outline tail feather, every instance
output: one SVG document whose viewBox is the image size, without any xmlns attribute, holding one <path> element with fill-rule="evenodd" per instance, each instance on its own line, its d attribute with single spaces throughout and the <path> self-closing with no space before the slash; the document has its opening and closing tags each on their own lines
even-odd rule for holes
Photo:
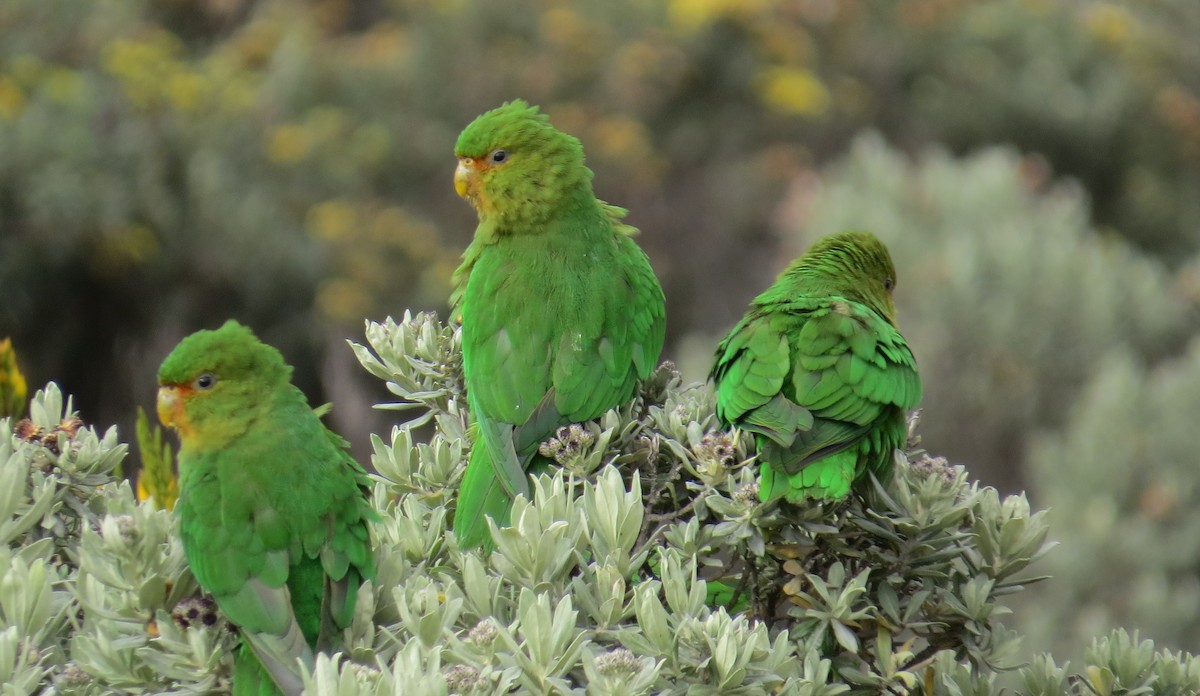
<svg viewBox="0 0 1200 696">
<path fill-rule="evenodd" d="M 461 486 L 453 526 L 461 548 L 482 548 L 489 552 L 494 546 L 486 519 L 493 518 L 499 526 L 507 526 L 513 502 L 498 478 L 485 444 L 481 441 L 474 447 Z"/>
</svg>

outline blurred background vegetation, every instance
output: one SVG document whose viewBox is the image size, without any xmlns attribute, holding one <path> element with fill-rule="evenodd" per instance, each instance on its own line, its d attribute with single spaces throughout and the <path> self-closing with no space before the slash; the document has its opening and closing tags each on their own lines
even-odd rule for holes
<svg viewBox="0 0 1200 696">
<path fill-rule="evenodd" d="M 1052 507 L 1052 532 L 1064 545 L 1047 563 L 1058 577 L 1019 619 L 1036 647 L 1077 646 L 1113 625 L 1136 627 L 1168 648 L 1200 645 L 1200 524 L 1186 508 L 1200 484 L 1195 438 L 1200 294 L 1200 8 L 1194 0 L 1103 2 L 1080 0 L 630 0 L 602 3 L 566 0 L 6 0 L 0 6 L 0 338 L 11 336 L 30 385 L 58 379 L 92 423 L 117 422 L 129 437 L 136 405 L 150 406 L 157 363 L 181 336 L 236 316 L 286 353 L 312 401 L 334 400 L 337 426 L 360 443 L 385 422 L 367 406 L 378 400 L 343 340 L 360 337 L 363 318 L 445 307 L 449 276 L 474 227 L 474 214 L 452 193 L 453 141 L 474 115 L 516 96 L 542 105 L 557 126 L 582 138 L 600 197 L 628 208 L 668 296 L 669 342 L 666 351 L 693 379 L 704 377 L 713 345 L 784 265 L 817 237 L 851 225 L 873 229 L 891 246 L 900 270 L 899 313 L 926 380 L 925 444 L 1006 491 L 1028 487 L 1035 505 Z"/>
</svg>

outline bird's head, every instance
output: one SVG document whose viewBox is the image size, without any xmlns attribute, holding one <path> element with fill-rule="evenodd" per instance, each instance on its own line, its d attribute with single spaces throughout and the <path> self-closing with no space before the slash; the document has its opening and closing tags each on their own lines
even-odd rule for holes
<svg viewBox="0 0 1200 696">
<path fill-rule="evenodd" d="M 897 313 L 892 294 L 896 284 L 896 270 L 888 249 L 873 233 L 862 231 L 846 231 L 823 238 L 813 245 L 797 263 L 796 268 L 808 274 L 820 276 L 832 292 L 869 306 L 895 327 Z"/>
<path fill-rule="evenodd" d="M 202 449 L 219 446 L 244 433 L 260 409 L 269 407 L 268 400 L 273 393 L 290 382 L 291 370 L 277 350 L 259 341 L 251 330 L 232 319 L 218 329 L 199 331 L 183 339 L 165 359 L 158 371 L 157 411 L 162 424 L 178 431 L 184 448 Z"/>
<path fill-rule="evenodd" d="M 506 228 L 534 225 L 550 216 L 563 204 L 582 191 L 591 196 L 591 171 L 585 167 L 582 147 L 578 139 L 555 129 L 537 107 L 516 99 L 483 114 L 467 126 L 459 136 L 455 148 L 458 163 L 455 175 L 455 190 L 474 207 L 481 220 Z"/>
</svg>

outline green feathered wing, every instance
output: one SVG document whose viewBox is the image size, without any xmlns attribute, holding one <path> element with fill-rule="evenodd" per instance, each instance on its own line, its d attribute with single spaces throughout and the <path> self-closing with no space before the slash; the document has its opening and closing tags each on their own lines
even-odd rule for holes
<svg viewBox="0 0 1200 696">
<path fill-rule="evenodd" d="M 662 347 L 665 327 L 662 291 L 643 251 L 629 238 L 630 229 L 616 222 L 622 211 L 597 205 L 593 214 L 550 223 L 542 233 L 478 237 L 467 251 L 459 276 L 465 277 L 455 298 L 463 321 L 463 358 L 469 401 L 476 423 L 476 437 L 455 513 L 454 529 L 463 547 L 491 546 L 487 518 L 506 525 L 515 495 L 529 496 L 528 473 L 538 447 L 563 425 L 595 418 L 634 397 L 637 381 L 653 371 Z"/>
<path fill-rule="evenodd" d="M 837 297 L 799 298 L 756 305 L 720 344 L 712 375 L 717 386 L 717 413 L 722 422 L 755 434 L 761 463 L 760 496 L 764 502 L 782 497 L 797 503 L 807 498 L 839 499 L 847 495 L 855 480 L 871 470 L 882 480 L 890 475 L 893 449 L 904 446 L 906 432 L 905 413 L 920 402 L 921 389 L 915 361 L 904 339 L 892 324 L 866 305 Z"/>
<path fill-rule="evenodd" d="M 274 396 L 274 406 L 241 437 L 217 450 L 194 453 L 184 448 L 180 455 L 181 496 L 177 504 L 183 546 L 193 574 L 243 636 L 243 646 L 235 664 L 234 694 L 300 694 L 299 660 L 311 667 L 315 650 L 331 648 L 352 618 L 360 582 L 375 575 L 367 525 L 372 514 L 365 496 L 366 474 L 345 450 L 345 441 L 325 428 L 296 388 L 288 385 Z"/>
</svg>

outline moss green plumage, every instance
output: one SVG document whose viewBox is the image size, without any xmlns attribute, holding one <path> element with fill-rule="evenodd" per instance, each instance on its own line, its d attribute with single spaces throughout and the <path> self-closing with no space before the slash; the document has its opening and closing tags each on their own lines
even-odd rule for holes
<svg viewBox="0 0 1200 696">
<path fill-rule="evenodd" d="M 884 481 L 890 476 L 893 450 L 904 445 L 906 412 L 919 404 L 921 388 L 914 358 L 897 328 L 891 294 L 897 274 L 887 249 L 875 236 L 864 232 L 846 232 L 822 239 L 782 273 L 776 283 L 753 300 L 749 311 L 718 347 L 712 375 L 717 391 L 717 413 L 722 423 L 753 433 L 761 463 L 760 496 L 764 501 L 780 498 L 799 503 L 807 498 L 838 499 L 848 495 L 852 485 L 870 471 Z"/>
<path fill-rule="evenodd" d="M 366 523 L 373 516 L 365 496 L 367 476 L 346 451 L 344 440 L 327 430 L 290 380 L 292 371 L 276 349 L 261 343 L 250 330 L 232 321 L 213 331 L 201 331 L 182 340 L 160 367 L 160 418 L 180 432 L 180 497 L 176 507 L 184 549 L 194 575 L 244 637 L 235 672 L 234 694 L 299 693 L 298 659 L 311 665 L 314 650 L 328 648 L 351 620 L 360 582 L 373 577 L 374 561 Z"/>
<path fill-rule="evenodd" d="M 645 255 L 630 237 L 637 231 L 621 222 L 626 212 L 595 199 L 579 140 L 556 130 L 537 109 L 517 100 L 482 115 L 464 129 L 454 150 L 460 162 L 456 185 L 479 213 L 479 225 L 456 276 L 452 303 L 462 320 L 464 369 L 469 401 L 478 428 L 455 514 L 454 528 L 463 546 L 489 546 L 488 517 L 506 525 L 514 496 L 529 494 L 527 475 L 539 445 L 564 424 L 592 419 L 632 398 L 638 381 L 655 368 L 665 335 L 663 293 Z M 503 151 L 503 162 L 492 162 L 497 151 Z"/>
</svg>

